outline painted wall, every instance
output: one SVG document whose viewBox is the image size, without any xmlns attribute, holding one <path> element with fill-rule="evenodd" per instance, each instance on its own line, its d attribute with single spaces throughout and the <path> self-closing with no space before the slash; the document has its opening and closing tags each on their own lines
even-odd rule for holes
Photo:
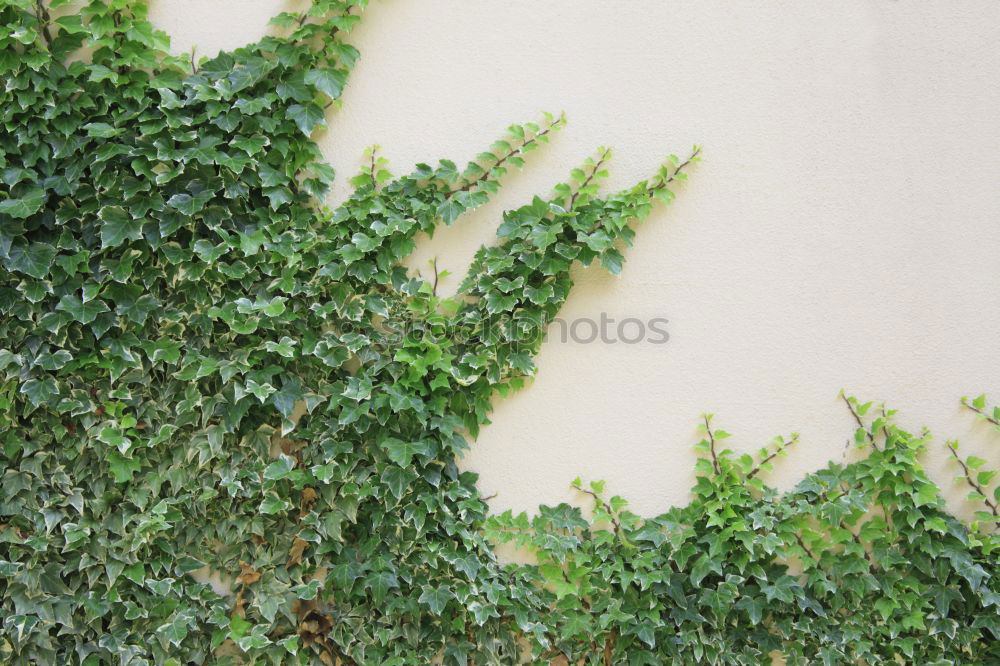
<svg viewBox="0 0 1000 666">
<path fill-rule="evenodd" d="M 608 188 L 623 187 L 649 174 L 664 156 L 703 143 L 706 156 L 669 210 L 660 208 L 643 226 L 618 279 L 598 269 L 582 270 L 562 318 L 667 318 L 668 344 L 582 344 L 551 339 L 538 360 L 540 373 L 529 389 L 498 403 L 494 419 L 464 460 L 497 510 L 577 499 L 567 486 L 573 477 L 602 478 L 644 515 L 686 501 L 691 484 L 697 421 L 704 411 L 717 413 L 717 424 L 734 433 L 733 448 L 752 451 L 776 434 L 801 431 L 802 441 L 770 478 L 789 488 L 805 473 L 843 456 L 853 422 L 837 395 L 842 387 L 866 399 L 883 399 L 901 411 L 903 424 L 930 427 L 940 441 L 959 437 L 967 450 L 998 461 L 1000 435 L 959 410 L 958 397 L 987 390 L 1000 402 L 1000 4 L 994 0 L 852 1 L 833 3 L 789 1 L 559 0 L 375 0 L 352 40 L 363 54 L 320 146 L 341 175 L 334 199 L 342 200 L 365 147 L 378 142 L 397 173 L 444 156 L 463 163 L 492 142 L 510 122 L 537 118 L 540 110 L 566 110 L 570 124 L 547 148 L 536 153 L 494 201 L 424 244 L 412 266 L 425 271 L 430 257 L 456 275 L 441 286 L 453 291 L 478 244 L 491 242 L 502 211 L 544 193 L 599 144 L 616 149 Z M 171 34 L 175 50 L 208 54 L 246 44 L 264 33 L 269 16 L 296 4 L 270 0 L 152 0 L 152 20 Z M 933 474 L 961 508 L 965 490 L 955 485 L 943 445 L 926 457 Z"/>
</svg>

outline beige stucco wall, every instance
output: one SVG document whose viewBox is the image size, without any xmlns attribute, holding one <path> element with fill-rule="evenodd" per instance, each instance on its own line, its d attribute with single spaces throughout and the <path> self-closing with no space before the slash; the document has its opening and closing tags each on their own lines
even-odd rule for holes
<svg viewBox="0 0 1000 666">
<path fill-rule="evenodd" d="M 624 186 L 647 175 L 664 155 L 704 144 L 705 158 L 670 209 L 660 209 L 644 225 L 620 277 L 584 270 L 562 317 L 667 317 L 671 340 L 665 345 L 548 344 L 538 360 L 540 373 L 529 389 L 497 404 L 494 420 L 464 460 L 498 510 L 576 499 L 567 484 L 575 475 L 603 478 L 645 515 L 688 499 L 697 421 L 702 411 L 716 412 L 718 425 L 734 432 L 733 448 L 753 450 L 776 434 L 800 430 L 803 440 L 771 477 L 783 488 L 842 454 L 853 424 L 837 395 L 840 388 L 896 406 L 912 429 L 929 426 L 941 441 L 960 437 L 964 447 L 1000 464 L 1000 436 L 958 409 L 960 395 L 988 391 L 1000 402 L 1000 4 L 994 0 L 848 1 L 844 2 L 619 0 L 376 0 L 351 40 L 363 54 L 320 146 L 341 175 L 335 199 L 342 199 L 365 146 L 379 142 L 397 172 L 444 156 L 462 163 L 484 148 L 511 122 L 537 118 L 539 110 L 566 110 L 571 123 L 544 151 L 537 152 L 492 203 L 425 243 L 413 265 L 420 268 L 433 256 L 456 277 L 442 286 L 453 290 L 477 245 L 492 240 L 501 211 L 543 194 L 594 148 L 607 143 L 616 150 L 609 187 Z M 263 33 L 268 17 L 293 4 L 272 0 L 152 0 L 152 19 L 172 35 L 175 50 L 206 54 L 248 43 Z M 958 508 L 966 491 L 954 485 L 942 445 L 926 458 Z"/>
</svg>

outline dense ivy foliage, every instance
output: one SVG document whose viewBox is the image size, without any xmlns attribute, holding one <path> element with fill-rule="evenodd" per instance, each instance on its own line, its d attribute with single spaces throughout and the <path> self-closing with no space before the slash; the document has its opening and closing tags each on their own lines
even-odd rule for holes
<svg viewBox="0 0 1000 666">
<path fill-rule="evenodd" d="M 994 500 L 974 493 L 971 498 L 989 505 L 971 529 L 944 511 L 939 491 L 917 462 L 930 434 L 913 435 L 892 423 L 893 412 L 882 409 L 874 419 L 865 418 L 873 405 L 845 398 L 859 425 L 854 438 L 870 454 L 858 463 L 831 466 L 808 476 L 791 491 L 780 495 L 758 477 L 798 438 L 779 438 L 756 456 L 736 456 L 723 445 L 729 434 L 704 421 L 693 502 L 647 520 L 627 512 L 621 497 L 605 498 L 602 483 L 573 484 L 594 499 L 592 521 L 570 506 L 543 507 L 536 517 L 504 515 L 488 519 L 487 530 L 494 540 L 517 543 L 535 552 L 539 564 L 515 569 L 551 592 L 548 611 L 535 636 L 536 653 L 561 654 L 588 664 L 760 664 L 781 653 L 788 664 L 1000 664 L 1000 583 L 996 576 L 1000 553 Z M 963 474 L 960 481 L 986 485 Z M 982 466 L 975 458 L 961 468 Z"/>
<path fill-rule="evenodd" d="M 916 459 L 925 442 L 851 400 L 867 460 L 818 472 L 784 496 L 764 486 L 758 475 L 794 438 L 754 458 L 737 459 L 717 446 L 726 435 L 708 422 L 693 503 L 643 521 L 595 484 L 577 486 L 596 500 L 593 523 L 570 506 L 542 507 L 537 517 L 488 516 L 471 474 L 459 472 L 454 459 L 487 420 L 493 395 L 521 386 L 550 323 L 573 287 L 569 269 L 577 262 L 621 270 L 621 246 L 692 161 L 671 158 L 651 179 L 608 197 L 597 192 L 610 152 L 601 149 L 552 194 L 505 214 L 496 245 L 479 250 L 457 298 L 445 299 L 401 266 L 417 237 L 487 201 L 506 172 L 563 125 L 561 116 L 516 126 L 462 171 L 447 160 L 395 179 L 372 150 L 347 202 L 332 212 L 320 204 L 333 175 L 310 138 L 340 94 L 358 53 L 340 39 L 358 19 L 364 0 L 313 0 L 306 13 L 276 16 L 280 36 L 200 62 L 166 54 L 167 38 L 149 25 L 141 1 L 89 0 L 78 10 L 60 1 L 0 0 L 0 175 L 0 623 L 0 662 L 7 664 L 427 664 L 512 664 L 522 659 L 595 664 L 760 663 L 771 650 L 804 662 L 997 663 L 996 498 L 981 459 L 955 457 L 983 510 L 970 528 L 948 515 Z M 537 566 L 502 566 L 490 543 L 512 540 L 536 553 Z M 996 424 L 1000 417 L 979 397 L 966 404 Z"/>
</svg>

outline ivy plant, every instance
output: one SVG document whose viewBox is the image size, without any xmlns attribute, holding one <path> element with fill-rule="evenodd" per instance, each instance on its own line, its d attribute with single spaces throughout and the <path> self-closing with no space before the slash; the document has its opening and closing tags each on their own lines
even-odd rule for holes
<svg viewBox="0 0 1000 666">
<path fill-rule="evenodd" d="M 899 430 L 887 412 L 867 421 L 870 407 L 848 398 L 868 459 L 812 474 L 790 494 L 769 489 L 760 476 L 797 438 L 780 439 L 754 459 L 721 449 L 725 436 L 707 417 L 693 502 L 659 517 L 641 520 L 597 483 L 574 485 L 594 502 L 592 517 L 571 506 L 541 507 L 537 516 L 489 516 L 472 476 L 454 462 L 487 421 L 494 396 L 519 388 L 530 375 L 546 329 L 572 289 L 571 267 L 596 263 L 617 274 L 637 226 L 699 157 L 670 158 L 649 179 L 609 196 L 599 192 L 610 152 L 602 148 L 546 195 L 504 214 L 496 244 L 480 249 L 454 299 L 402 267 L 417 238 L 487 202 L 506 174 L 565 124 L 562 115 L 516 125 L 463 169 L 447 159 L 396 178 L 372 148 L 346 202 L 332 211 L 322 203 L 334 175 L 311 138 L 336 106 L 358 52 L 343 40 L 364 9 L 365 0 L 313 0 L 305 11 L 275 16 L 278 35 L 212 58 L 169 55 L 167 38 L 147 21 L 145 3 L 132 0 L 0 0 L 0 460 L 0 662 L 13 665 L 352 664 L 508 664 L 557 660 L 586 664 L 759 663 L 775 651 L 792 663 L 995 663 L 997 653 L 996 496 L 982 463 L 952 451 L 983 510 L 968 527 L 944 512 L 937 491 L 916 461 L 928 437 Z M 536 565 L 499 564 L 492 544 L 512 540 L 536 554 Z M 998 419 L 979 397 L 966 403 L 986 419 Z"/>
<path fill-rule="evenodd" d="M 486 533 L 497 543 L 514 543 L 534 553 L 538 563 L 514 568 L 548 593 L 544 617 L 530 633 L 534 657 L 543 662 L 557 655 L 581 664 L 761 664 L 780 654 L 786 664 L 990 664 L 1000 659 L 1000 582 L 996 577 L 1000 543 L 995 532 L 997 512 L 980 512 L 972 529 L 946 512 L 939 490 L 917 461 L 931 438 L 927 431 L 915 436 L 893 423 L 894 412 L 844 397 L 857 425 L 855 444 L 868 450 L 867 458 L 849 465 L 833 464 L 808 476 L 789 492 L 779 494 L 759 477 L 798 440 L 797 434 L 777 439 L 754 456 L 738 455 L 724 446 L 729 433 L 713 425 L 711 415 L 704 417 L 692 503 L 647 520 L 628 512 L 622 497 L 607 497 L 602 482 L 572 484 L 594 504 L 589 518 L 572 506 L 542 507 L 536 516 L 503 514 L 486 520 Z M 980 484 L 971 498 L 982 503 L 986 479 L 967 476 L 979 463 L 963 461 L 960 481 Z"/>
</svg>

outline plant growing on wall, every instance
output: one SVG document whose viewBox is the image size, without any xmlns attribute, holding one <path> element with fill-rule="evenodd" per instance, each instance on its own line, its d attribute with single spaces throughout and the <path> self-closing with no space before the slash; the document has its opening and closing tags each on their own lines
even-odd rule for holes
<svg viewBox="0 0 1000 666">
<path fill-rule="evenodd" d="M 14 664 L 428 664 L 505 664 L 562 657 L 574 663 L 756 663 L 774 649 L 796 662 L 893 659 L 987 663 L 997 658 L 996 540 L 982 520 L 971 531 L 949 516 L 915 460 L 923 442 L 880 417 L 865 425 L 866 406 L 848 402 L 859 419 L 859 440 L 874 450 L 865 462 L 818 472 L 786 496 L 765 487 L 758 474 L 792 439 L 752 460 L 733 459 L 708 419 L 694 503 L 643 522 L 597 484 L 578 486 L 595 499 L 594 524 L 570 506 L 542 507 L 537 518 L 487 515 L 471 474 L 458 472 L 454 457 L 487 421 L 493 394 L 520 387 L 549 324 L 571 290 L 570 266 L 597 262 L 617 274 L 636 225 L 698 157 L 670 158 L 652 178 L 608 197 L 597 190 L 610 154 L 602 149 L 546 197 L 504 214 L 496 245 L 479 250 L 456 299 L 445 299 L 401 266 L 418 235 L 485 203 L 505 174 L 564 125 L 562 116 L 516 126 L 462 170 L 447 159 L 396 179 L 372 150 L 347 202 L 332 212 L 320 204 L 333 176 L 310 137 L 335 105 L 358 53 L 341 39 L 358 19 L 364 0 L 314 0 L 306 12 L 275 17 L 284 35 L 202 61 L 167 54 L 167 38 L 149 25 L 141 1 L 89 0 L 77 12 L 61 1 L 0 1 L 0 71 L 3 77 L 0 146 L 0 463 L 0 662 Z M 538 553 L 537 567 L 501 566 L 489 540 L 516 540 Z M 976 461 L 959 459 L 984 499 L 990 488 Z M 204 582 L 209 572 L 221 577 L 228 594 Z"/>
</svg>

